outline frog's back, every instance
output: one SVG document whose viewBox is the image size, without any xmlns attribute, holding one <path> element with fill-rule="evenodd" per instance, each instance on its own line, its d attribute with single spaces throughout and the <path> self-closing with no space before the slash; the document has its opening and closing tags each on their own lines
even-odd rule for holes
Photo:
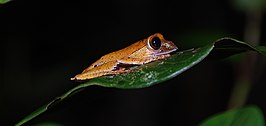
<svg viewBox="0 0 266 126">
<path fill-rule="evenodd" d="M 107 54 L 101 57 L 102 58 L 98 60 L 101 60 L 106 61 L 106 62 L 115 60 L 120 59 L 126 57 L 130 55 L 136 51 L 137 51 L 143 47 L 144 47 L 146 43 L 145 42 L 141 40 L 142 41 L 135 42 L 137 43 L 132 44 L 129 46 L 120 50 Z"/>
<path fill-rule="evenodd" d="M 98 60 L 92 64 L 82 72 L 87 72 L 89 70 L 93 68 L 101 65 L 108 62 L 116 60 L 121 59 L 128 56 L 136 51 L 140 49 L 146 45 L 145 39 L 143 40 L 141 40 L 127 47 L 117 51 L 109 53 L 103 56 Z"/>
</svg>

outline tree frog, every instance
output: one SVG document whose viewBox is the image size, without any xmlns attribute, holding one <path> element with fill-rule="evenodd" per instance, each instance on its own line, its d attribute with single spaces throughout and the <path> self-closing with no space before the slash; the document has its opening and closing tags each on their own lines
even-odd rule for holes
<svg viewBox="0 0 266 126">
<path fill-rule="evenodd" d="M 111 75 L 120 74 L 132 71 L 128 70 L 129 66 L 141 65 L 157 60 L 163 59 L 170 56 L 170 53 L 175 51 L 177 50 L 177 46 L 172 42 L 165 39 L 164 39 L 163 35 L 159 33 L 156 33 L 152 35 L 129 46 L 120 50 L 107 54 L 103 56 L 98 60 L 92 64 L 81 73 L 70 79 L 73 80 L 85 80 L 94 78 L 106 75 Z"/>
</svg>

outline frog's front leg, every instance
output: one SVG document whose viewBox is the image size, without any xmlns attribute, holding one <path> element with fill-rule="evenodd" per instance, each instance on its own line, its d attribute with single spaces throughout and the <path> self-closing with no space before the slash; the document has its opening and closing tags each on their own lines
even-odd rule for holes
<svg viewBox="0 0 266 126">
<path fill-rule="evenodd" d="M 154 61 L 162 59 L 166 59 L 165 58 L 170 56 L 170 54 L 164 54 L 166 55 L 161 55 L 149 57 L 142 58 L 144 57 L 140 58 L 134 57 L 126 57 L 118 60 L 119 63 L 127 64 L 131 64 L 140 65 L 148 63 Z"/>
</svg>

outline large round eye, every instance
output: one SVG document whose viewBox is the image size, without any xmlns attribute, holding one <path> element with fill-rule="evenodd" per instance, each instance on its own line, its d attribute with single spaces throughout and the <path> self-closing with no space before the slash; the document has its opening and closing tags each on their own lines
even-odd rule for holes
<svg viewBox="0 0 266 126">
<path fill-rule="evenodd" d="M 151 41 L 149 41 L 150 46 L 155 50 L 158 50 L 161 46 L 161 41 L 158 37 L 154 37 L 154 39 L 153 37 Z"/>
</svg>

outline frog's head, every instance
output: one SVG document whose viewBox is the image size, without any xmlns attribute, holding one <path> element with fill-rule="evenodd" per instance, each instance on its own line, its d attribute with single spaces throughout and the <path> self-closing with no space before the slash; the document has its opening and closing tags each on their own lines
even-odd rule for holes
<svg viewBox="0 0 266 126">
<path fill-rule="evenodd" d="M 163 35 L 159 33 L 156 33 L 148 37 L 147 41 L 148 49 L 154 52 L 154 55 L 161 55 L 168 54 L 177 50 L 178 49 L 176 45 L 171 41 L 169 41 L 165 39 L 164 39 Z"/>
</svg>

